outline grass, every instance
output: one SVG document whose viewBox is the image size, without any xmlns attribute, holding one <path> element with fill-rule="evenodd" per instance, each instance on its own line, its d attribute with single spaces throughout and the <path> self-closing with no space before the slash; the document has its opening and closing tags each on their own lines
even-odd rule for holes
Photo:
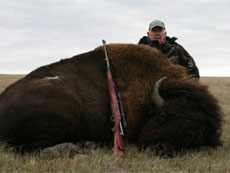
<svg viewBox="0 0 230 173">
<path fill-rule="evenodd" d="M 218 99 L 223 109 L 225 122 L 223 128 L 222 140 L 224 141 L 223 146 L 216 149 L 204 148 L 199 151 L 195 151 L 180 155 L 174 158 L 168 158 L 166 159 L 154 156 L 149 150 L 140 153 L 134 146 L 126 145 L 126 156 L 121 158 L 113 155 L 113 153 L 110 147 L 102 147 L 94 149 L 86 148 L 85 151 L 86 155 L 78 155 L 73 159 L 69 159 L 68 157 L 63 155 L 62 157 L 51 160 L 42 159 L 32 154 L 27 154 L 23 156 L 17 155 L 12 152 L 11 149 L 3 144 L 0 145 L 0 172 L 87 172 L 154 172 L 162 172 L 166 173 L 171 172 L 214 172 L 212 173 L 221 172 L 230 172 L 230 100 L 230 78 L 201 77 L 201 82 L 210 86 L 210 90 L 214 96 Z M 13 82 L 23 77 L 23 75 L 0 75 L 0 93 L 9 85 Z"/>
</svg>

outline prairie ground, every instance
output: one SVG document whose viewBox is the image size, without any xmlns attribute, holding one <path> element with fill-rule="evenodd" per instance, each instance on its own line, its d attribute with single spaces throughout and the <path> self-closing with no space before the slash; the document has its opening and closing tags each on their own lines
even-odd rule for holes
<svg viewBox="0 0 230 173">
<path fill-rule="evenodd" d="M 149 150 L 140 153 L 134 146 L 126 146 L 126 155 L 122 158 L 113 155 L 111 148 L 107 146 L 92 149 L 90 147 L 85 149 L 86 154 L 77 156 L 73 160 L 63 155 L 62 157 L 50 160 L 40 158 L 33 154 L 28 154 L 21 156 L 12 152 L 11 149 L 3 144 L 0 145 L 0 172 L 178 172 L 230 172 L 230 78 L 216 77 L 202 77 L 201 82 L 210 86 L 210 91 L 219 101 L 224 114 L 223 135 L 222 133 L 223 146 L 216 149 L 204 148 L 199 151 L 195 151 L 180 155 L 173 158 L 162 158 L 154 156 Z M 15 81 L 23 77 L 25 75 L 0 75 L 0 93 L 9 85 Z"/>
</svg>

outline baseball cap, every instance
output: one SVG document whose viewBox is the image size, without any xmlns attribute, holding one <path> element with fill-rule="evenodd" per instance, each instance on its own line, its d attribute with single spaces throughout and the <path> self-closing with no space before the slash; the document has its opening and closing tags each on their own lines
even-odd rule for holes
<svg viewBox="0 0 230 173">
<path fill-rule="evenodd" d="M 153 28 L 158 26 L 164 29 L 165 29 L 165 26 L 163 22 L 159 20 L 156 20 L 152 21 L 149 25 L 149 30 L 152 30 Z"/>
</svg>

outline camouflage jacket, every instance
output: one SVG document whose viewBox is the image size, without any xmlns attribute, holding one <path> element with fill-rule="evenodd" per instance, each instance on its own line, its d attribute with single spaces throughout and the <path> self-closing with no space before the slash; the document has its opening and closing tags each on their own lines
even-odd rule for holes
<svg viewBox="0 0 230 173">
<path fill-rule="evenodd" d="M 191 56 L 182 46 L 175 42 L 178 39 L 174 37 L 170 38 L 171 37 L 166 37 L 165 41 L 166 42 L 161 45 L 156 41 L 152 41 L 146 36 L 145 36 L 139 40 L 138 44 L 143 44 L 148 45 L 152 47 L 154 47 L 161 51 L 163 54 L 167 56 L 170 61 L 174 64 L 178 64 L 186 67 L 187 69 L 187 73 L 192 76 L 195 77 L 200 78 L 199 71 L 194 60 Z"/>
</svg>

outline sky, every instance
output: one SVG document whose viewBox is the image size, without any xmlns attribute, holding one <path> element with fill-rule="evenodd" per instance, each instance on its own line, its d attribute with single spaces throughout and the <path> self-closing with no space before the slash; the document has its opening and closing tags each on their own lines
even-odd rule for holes
<svg viewBox="0 0 230 173">
<path fill-rule="evenodd" d="M 39 67 L 45 65 L 86 52 L 90 51 L 101 45 L 101 40 L 105 39 L 107 43 L 131 43 L 136 44 L 142 36 L 146 36 L 149 23 L 154 20 L 160 20 L 165 23 L 168 36 L 178 38 L 177 42 L 183 46 L 193 57 L 200 71 L 200 76 L 230 76 L 230 0 L 128 0 L 0 0 L 0 74 L 26 74 Z"/>
</svg>

